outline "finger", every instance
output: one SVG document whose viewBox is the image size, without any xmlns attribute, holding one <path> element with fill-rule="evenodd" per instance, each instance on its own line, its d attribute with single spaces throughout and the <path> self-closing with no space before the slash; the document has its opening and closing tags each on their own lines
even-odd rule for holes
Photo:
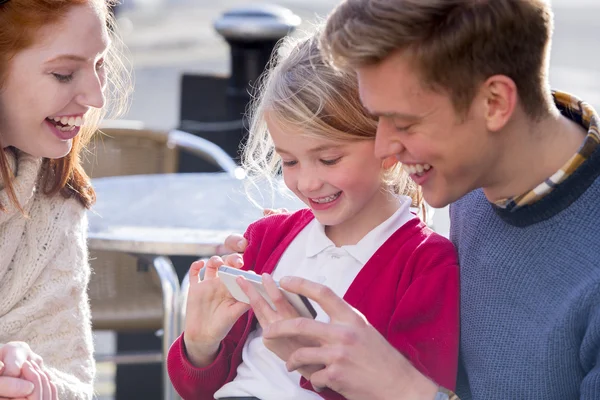
<svg viewBox="0 0 600 400">
<path fill-rule="evenodd" d="M 242 235 L 236 234 L 232 234 L 225 239 L 224 244 L 217 247 L 217 254 L 239 253 L 243 253 L 247 247 L 248 243 L 246 239 Z"/>
<path fill-rule="evenodd" d="M 354 324 L 361 325 L 365 323 L 365 318 L 361 314 L 333 292 L 330 288 L 324 285 L 298 277 L 287 276 L 280 279 L 280 286 L 286 290 L 294 293 L 303 295 L 319 304 L 325 313 L 331 318 L 331 322 L 343 322 L 349 324 Z"/>
<path fill-rule="evenodd" d="M 328 387 L 332 388 L 333 384 L 331 377 L 331 371 L 327 368 L 323 368 L 311 374 L 310 379 L 309 379 L 312 385 L 316 392 L 321 392 Z"/>
<path fill-rule="evenodd" d="M 238 253 L 231 253 L 233 254 L 226 255 L 222 258 L 225 265 L 235 268 L 239 269 L 243 267 L 244 264 L 242 255 Z"/>
<path fill-rule="evenodd" d="M 288 210 L 285 208 L 275 209 L 265 208 L 263 211 L 263 216 L 278 215 L 276 214 L 288 213 Z"/>
<path fill-rule="evenodd" d="M 50 378 L 46 372 L 34 361 L 30 361 L 33 367 L 40 377 L 41 386 L 42 390 L 41 396 L 42 400 L 51 400 L 52 392 L 50 382 Z"/>
<path fill-rule="evenodd" d="M 263 332 L 263 337 L 267 339 L 292 338 L 300 338 L 304 342 L 308 341 L 321 344 L 332 343 L 337 343 L 342 340 L 346 341 L 349 334 L 349 328 L 343 325 L 327 323 L 314 320 L 307 318 L 299 317 L 301 318 L 287 319 L 277 321 L 269 325 Z"/>
<path fill-rule="evenodd" d="M 20 377 L 23 365 L 28 358 L 30 353 L 30 349 L 23 347 L 25 346 L 8 344 L 5 346 L 10 346 L 5 355 L 4 361 L 5 369 L 3 375 L 13 377 Z"/>
<path fill-rule="evenodd" d="M 191 264 L 189 271 L 190 283 L 191 284 L 193 284 L 198 283 L 199 279 L 200 270 L 204 267 L 206 261 L 202 260 L 197 260 Z"/>
<path fill-rule="evenodd" d="M 4 364 L 1 360 L 0 362 L 0 375 L 2 375 L 4 368 Z"/>
<path fill-rule="evenodd" d="M 218 268 L 224 264 L 223 260 L 219 257 L 218 256 L 214 256 L 210 258 L 206 264 L 205 272 L 204 276 L 204 280 L 214 279 L 217 278 L 218 274 L 217 275 Z"/>
<path fill-rule="evenodd" d="M 281 317 L 278 319 L 289 318 L 296 318 L 300 316 L 293 306 L 290 303 L 278 287 L 270 274 L 266 273 L 262 275 L 263 285 L 266 291 L 274 305 L 276 309 L 276 313 Z"/>
<path fill-rule="evenodd" d="M 236 278 L 236 282 L 248 297 L 252 308 L 262 328 L 264 328 L 276 319 L 276 313 L 258 291 L 247 281 L 242 277 Z"/>
<path fill-rule="evenodd" d="M 251 307 L 250 305 L 242 302 L 236 301 L 236 303 L 231 306 L 232 313 L 234 317 L 236 320 L 240 318 L 244 313 L 248 311 Z"/>
<path fill-rule="evenodd" d="M 14 398 L 25 397 L 29 395 L 33 392 L 34 388 L 34 384 L 25 379 L 1 376 L 0 379 L 0 394 L 1 398 L 8 398 L 12 399 Z"/>
<path fill-rule="evenodd" d="M 42 379 L 40 375 L 29 361 L 24 363 L 22 371 L 23 378 L 29 381 L 34 384 L 34 389 L 31 398 L 33 400 L 44 400 L 43 395 L 43 390 Z"/>
<path fill-rule="evenodd" d="M 50 397 L 51 400 L 58 400 L 58 390 L 56 384 L 52 381 L 50 381 L 51 394 Z"/>
<path fill-rule="evenodd" d="M 291 372 L 304 367 L 311 366 L 326 366 L 330 364 L 329 353 L 324 347 L 303 347 L 293 352 L 286 362 L 286 367 L 289 372 Z M 314 374 L 310 377 L 311 382 L 313 382 L 312 377 Z M 324 387 L 321 384 L 319 386 Z"/>
</svg>

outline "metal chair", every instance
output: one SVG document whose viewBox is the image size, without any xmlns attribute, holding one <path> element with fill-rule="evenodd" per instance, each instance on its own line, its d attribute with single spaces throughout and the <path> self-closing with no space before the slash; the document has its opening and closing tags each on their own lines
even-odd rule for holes
<svg viewBox="0 0 600 400">
<path fill-rule="evenodd" d="M 120 332 L 151 331 L 162 332 L 162 348 L 160 352 L 101 354 L 95 355 L 98 362 L 110 361 L 120 364 L 164 363 L 169 347 L 180 333 L 180 285 L 173 266 L 168 257 L 140 255 L 90 250 L 90 263 L 93 271 L 89 288 L 93 328 L 97 330 L 110 330 Z M 144 129 L 143 124 L 137 121 L 106 121 L 89 147 L 89 151 L 84 160 L 84 169 L 93 178 L 139 174 L 176 173 L 179 153 L 184 150 L 204 159 L 236 177 L 243 176 L 243 170 L 218 146 L 201 138 L 179 130 L 167 131 Z M 164 399 L 173 399 L 177 396 L 170 383 L 165 367 L 163 367 Z"/>
</svg>

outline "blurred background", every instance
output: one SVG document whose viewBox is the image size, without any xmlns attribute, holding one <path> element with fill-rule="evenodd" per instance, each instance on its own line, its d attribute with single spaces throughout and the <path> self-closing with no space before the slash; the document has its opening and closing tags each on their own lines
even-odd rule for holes
<svg viewBox="0 0 600 400">
<path fill-rule="evenodd" d="M 233 8 L 258 3 L 250 0 L 125 0 L 116 10 L 119 26 L 133 66 L 135 84 L 131 106 L 124 118 L 142 121 L 151 128 L 172 129 L 180 126 L 182 75 L 191 73 L 205 75 L 226 76 L 230 74 L 230 50 L 228 44 L 213 28 L 213 22 L 225 12 Z M 600 110 L 600 52 L 596 51 L 600 43 L 600 0 L 552 0 L 555 14 L 555 32 L 552 50 L 550 80 L 553 88 L 574 93 Z M 315 23 L 325 18 L 338 1 L 334 0 L 274 0 L 267 3 L 284 6 L 303 19 L 293 35 L 301 34 Z M 96 387 L 99 399 L 107 400 L 115 397 L 114 365 L 101 363 Z M 447 209 L 439 209 L 434 216 L 434 228 L 442 234 L 447 235 L 448 231 Z M 96 335 L 96 344 L 101 351 L 114 347 L 114 334 L 103 332 Z M 146 398 L 129 395 L 121 398 Z"/>
</svg>

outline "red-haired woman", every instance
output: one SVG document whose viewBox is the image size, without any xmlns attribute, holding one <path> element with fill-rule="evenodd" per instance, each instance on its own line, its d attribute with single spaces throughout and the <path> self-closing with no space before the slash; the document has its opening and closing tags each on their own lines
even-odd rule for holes
<svg viewBox="0 0 600 400">
<path fill-rule="evenodd" d="M 80 153 L 95 130 L 107 104 L 105 93 L 123 93 L 114 87 L 110 91 L 106 86 L 127 76 L 113 68 L 123 65 L 118 62 L 107 0 L 0 0 L 0 355 L 0 398 L 55 399 L 90 399 L 93 393 L 94 366 L 89 306 L 86 290 L 90 272 L 86 247 L 86 210 L 95 200 L 94 192 L 80 162 Z"/>
</svg>

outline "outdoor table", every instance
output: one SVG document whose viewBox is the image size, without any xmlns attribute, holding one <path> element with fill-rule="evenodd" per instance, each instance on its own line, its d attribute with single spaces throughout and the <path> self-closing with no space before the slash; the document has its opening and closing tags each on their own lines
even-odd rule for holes
<svg viewBox="0 0 600 400">
<path fill-rule="evenodd" d="M 246 194 L 247 181 L 222 173 L 180 173 L 173 174 L 121 176 L 94 179 L 93 183 L 97 196 L 97 202 L 89 212 L 88 247 L 95 250 L 123 252 L 141 257 L 160 258 L 158 274 L 162 281 L 168 282 L 165 289 L 163 284 L 163 295 L 168 297 L 171 311 L 166 310 L 164 334 L 173 337 L 165 337 L 164 343 L 170 344 L 181 331 L 180 314 L 180 287 L 176 272 L 168 256 L 191 256 L 202 257 L 214 255 L 227 236 L 233 233 L 243 233 L 248 225 L 262 216 L 262 207 L 273 207 L 294 210 L 302 207 L 302 203 L 291 195 L 283 195 L 278 192 L 272 198 L 270 190 L 261 190 L 262 198 L 258 195 L 253 197 L 260 201 L 260 206 L 253 204 Z M 177 398 L 163 367 L 165 399 Z M 163 346 L 164 355 L 168 351 L 168 347 Z"/>
</svg>

